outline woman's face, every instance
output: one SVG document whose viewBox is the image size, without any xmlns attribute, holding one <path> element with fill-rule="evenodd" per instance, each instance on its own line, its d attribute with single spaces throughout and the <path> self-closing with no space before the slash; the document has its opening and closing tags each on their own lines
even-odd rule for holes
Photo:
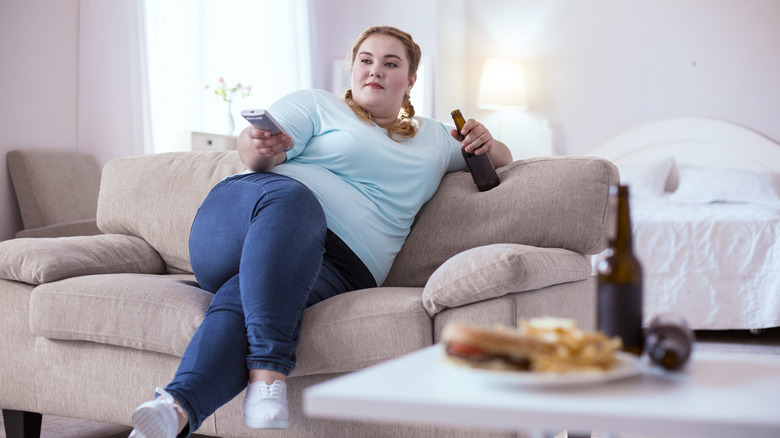
<svg viewBox="0 0 780 438">
<path fill-rule="evenodd" d="M 416 74 L 409 78 L 409 62 L 403 44 L 395 37 L 382 34 L 373 34 L 363 41 L 359 48 L 352 67 L 351 81 L 353 100 L 362 108 L 378 119 L 386 118 L 396 120 L 405 95 L 409 93 L 416 79 Z"/>
</svg>

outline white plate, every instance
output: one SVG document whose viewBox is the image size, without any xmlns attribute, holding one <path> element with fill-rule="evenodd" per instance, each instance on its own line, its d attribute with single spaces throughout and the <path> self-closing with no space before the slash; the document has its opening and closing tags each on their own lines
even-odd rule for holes
<svg viewBox="0 0 780 438">
<path fill-rule="evenodd" d="M 596 384 L 630 378 L 640 375 L 643 369 L 642 363 L 636 356 L 621 352 L 616 353 L 617 363 L 613 369 L 606 371 L 591 371 L 556 373 L 528 372 L 520 371 L 494 370 L 475 368 L 456 364 L 447 359 L 442 351 L 441 363 L 449 370 L 458 374 L 464 378 L 473 379 L 486 383 L 496 383 L 504 385 L 536 386 L 541 387 L 571 385 Z"/>
</svg>

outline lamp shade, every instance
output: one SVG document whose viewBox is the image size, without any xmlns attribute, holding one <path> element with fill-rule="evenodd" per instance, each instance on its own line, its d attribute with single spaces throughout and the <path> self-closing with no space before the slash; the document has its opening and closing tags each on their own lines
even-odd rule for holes
<svg viewBox="0 0 780 438">
<path fill-rule="evenodd" d="M 526 109 L 527 105 L 525 79 L 522 64 L 519 59 L 505 58 L 488 58 L 485 62 L 482 73 L 478 92 L 477 107 L 484 109 Z"/>
</svg>

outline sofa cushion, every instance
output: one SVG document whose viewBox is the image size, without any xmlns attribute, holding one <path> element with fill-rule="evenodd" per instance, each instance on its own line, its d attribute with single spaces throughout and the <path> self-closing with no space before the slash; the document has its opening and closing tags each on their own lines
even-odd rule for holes
<svg viewBox="0 0 780 438">
<path fill-rule="evenodd" d="M 88 341 L 176 355 L 180 356 L 202 320 L 213 295 L 198 288 L 193 276 L 187 275 L 160 275 L 113 274 L 76 277 L 40 285 L 34 289 L 31 296 L 30 327 L 34 334 L 51 339 Z"/>
<path fill-rule="evenodd" d="M 192 275 L 160 275 L 116 274 L 78 277 L 40 285 L 33 290 L 30 307 L 30 328 L 35 335 L 52 339 L 88 341 L 181 356 L 204 316 L 213 295 L 198 288 Z M 375 288 L 345 293 L 316 304 L 304 312 L 299 346 L 296 351 L 298 363 L 293 376 L 353 371 L 431 345 L 433 337 L 432 322 L 421 305 L 421 288 Z"/>
<path fill-rule="evenodd" d="M 436 193 L 420 212 L 410 234 L 398 255 L 385 282 L 384 286 L 412 286 L 423 287 L 432 273 L 449 258 L 471 248 L 498 243 L 514 243 L 546 248 L 563 248 L 583 254 L 597 254 L 606 247 L 605 226 L 608 207 L 608 187 L 619 182 L 619 175 L 616 166 L 607 160 L 591 157 L 548 157 L 518 161 L 497 170 L 502 184 L 486 192 L 477 192 L 469 173 L 463 172 L 450 173 L 444 177 Z"/>
<path fill-rule="evenodd" d="M 134 156 L 112 160 L 104 166 L 97 211 L 97 224 L 104 233 L 128 234 L 139 237 L 148 242 L 162 257 L 171 273 L 191 273 L 188 249 L 188 241 L 191 224 L 200 205 L 212 187 L 227 176 L 244 171 L 243 167 L 236 151 L 226 151 L 220 152 L 208 151 L 204 152 L 181 152 Z"/>
<path fill-rule="evenodd" d="M 165 267 L 161 258 L 146 242 L 133 236 L 104 234 L 92 236 L 78 236 L 55 238 L 24 238 L 7 240 L 0 243 L 0 278 L 34 284 L 38 284 L 55 281 L 69 277 L 110 273 L 146 273 L 157 274 L 165 272 Z"/>
<path fill-rule="evenodd" d="M 421 303 L 422 288 L 371 288 L 341 294 L 323 301 L 307 309 L 303 318 L 299 345 L 296 350 L 298 364 L 291 376 L 345 372 L 350 372 L 406 354 L 431 345 L 433 341 L 432 322 Z"/>
<path fill-rule="evenodd" d="M 445 308 L 461 306 L 502 296 L 514 292 L 521 292 L 540 289 L 548 286 L 586 279 L 591 275 L 591 264 L 587 257 L 572 251 L 553 248 L 541 248 L 516 244 L 494 244 L 467 250 L 449 259 L 432 274 L 423 291 L 423 305 L 431 317 Z"/>
</svg>

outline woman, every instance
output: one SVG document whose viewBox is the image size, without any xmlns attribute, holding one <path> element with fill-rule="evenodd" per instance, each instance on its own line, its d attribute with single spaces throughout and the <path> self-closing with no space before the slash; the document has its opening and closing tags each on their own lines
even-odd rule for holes
<svg viewBox="0 0 780 438">
<path fill-rule="evenodd" d="M 402 245 L 418 210 L 433 195 L 444 173 L 466 168 L 459 148 L 488 154 L 498 167 L 512 162 L 509 150 L 476 121 L 470 119 L 463 128 L 464 142 L 457 141 L 458 133 L 431 119 L 415 118 L 409 98 L 422 52 L 410 35 L 391 27 L 372 27 L 362 34 L 352 49 L 351 87 L 343 100 L 320 90 L 301 90 L 278 100 L 268 109 L 289 133 L 271 136 L 269 132 L 248 126 L 240 135 L 237 148 L 248 172 L 224 179 L 207 195 L 193 223 L 190 238 L 190 259 L 199 286 L 215 294 L 204 319 L 187 348 L 175 376 L 165 389 L 157 388 L 157 398 L 138 407 L 132 417 L 134 438 L 189 436 L 205 418 L 247 388 L 244 404 L 246 425 L 257 428 L 288 428 L 286 376 L 293 370 L 302 314 L 306 307 L 343 292 L 381 285 Z"/>
</svg>

